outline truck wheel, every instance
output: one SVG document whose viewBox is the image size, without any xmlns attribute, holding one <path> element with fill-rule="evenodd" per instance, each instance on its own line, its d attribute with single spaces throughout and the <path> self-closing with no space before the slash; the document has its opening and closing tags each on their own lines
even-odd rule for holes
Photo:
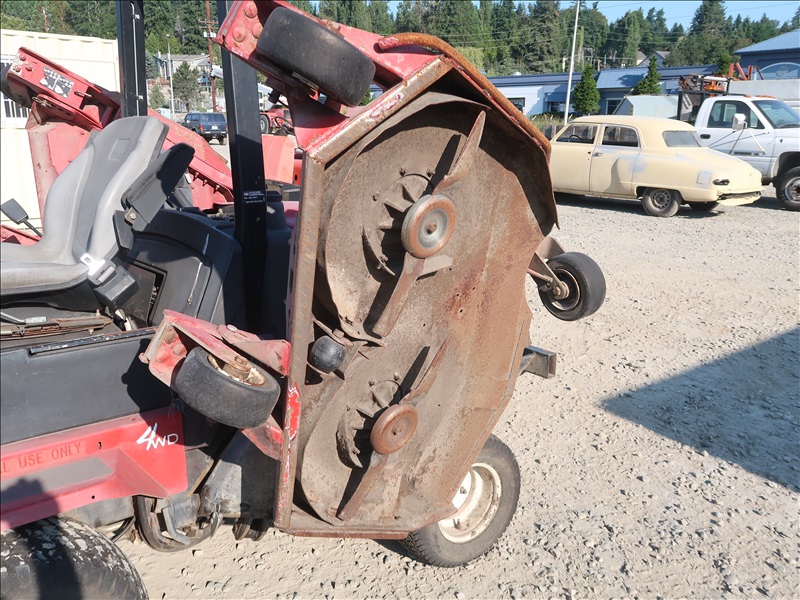
<svg viewBox="0 0 800 600">
<path fill-rule="evenodd" d="M 688 202 L 690 208 L 696 211 L 701 212 L 707 212 L 712 210 L 718 206 L 718 202 Z"/>
<path fill-rule="evenodd" d="M 492 435 L 488 439 L 454 497 L 453 504 L 457 509 L 454 515 L 412 533 L 401 543 L 421 560 L 434 566 L 447 567 L 461 566 L 483 555 L 493 547 L 507 528 L 516 510 L 520 489 L 520 474 L 519 467 L 511 450 L 501 441 Z"/>
<path fill-rule="evenodd" d="M 263 135 L 270 133 L 269 120 L 265 115 L 260 115 L 259 117 L 260 133 Z"/>
<path fill-rule="evenodd" d="M 282 7 L 274 9 L 267 20 L 257 44 L 257 52 L 268 61 L 291 73 L 295 73 L 317 85 L 322 93 L 347 106 L 357 106 L 369 88 L 375 73 L 375 66 L 365 54 L 336 34 L 303 14 Z"/>
<path fill-rule="evenodd" d="M 796 167 L 789 170 L 781 176 L 775 183 L 776 194 L 783 204 L 786 209 L 792 211 L 800 211 L 800 167 Z"/>
<path fill-rule="evenodd" d="M 653 188 L 647 188 L 644 193 L 641 201 L 646 213 L 652 216 L 661 217 L 669 217 L 673 216 L 677 213 L 681 203 L 681 199 L 679 194 L 673 190 Z"/>
<path fill-rule="evenodd" d="M 147 599 L 147 593 L 141 578 L 125 555 L 111 540 L 87 525 L 67 519 L 53 517 L 2 532 L 2 559 L 0 571 L 0 587 L 3 599 L 32 598 L 118 598 Z"/>
<path fill-rule="evenodd" d="M 220 145 L 224 146 L 227 145 L 228 141 L 227 135 L 222 137 L 220 137 L 219 140 Z"/>
<path fill-rule="evenodd" d="M 601 269 L 593 259 L 581 253 L 571 252 L 558 255 L 548 260 L 547 264 L 561 282 L 567 285 L 568 295 L 563 298 L 556 298 L 551 291 L 539 290 L 540 297 L 546 309 L 560 320 L 571 321 L 577 320 L 595 313 L 600 307 L 605 299 L 606 287 L 605 279 Z"/>
<path fill-rule="evenodd" d="M 280 386 L 274 378 L 264 370 L 250 363 L 241 368 L 236 368 L 219 362 L 202 347 L 197 346 L 189 352 L 175 377 L 174 388 L 180 397 L 191 407 L 203 415 L 223 424 L 242 429 L 261 426 L 268 419 L 280 395 Z"/>
</svg>

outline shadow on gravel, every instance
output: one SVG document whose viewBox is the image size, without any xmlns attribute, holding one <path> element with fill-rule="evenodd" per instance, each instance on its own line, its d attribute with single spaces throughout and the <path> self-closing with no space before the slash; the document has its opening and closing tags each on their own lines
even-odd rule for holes
<svg viewBox="0 0 800 600">
<path fill-rule="evenodd" d="M 659 434 L 736 464 L 758 475 L 796 491 L 800 490 L 800 438 L 798 434 L 800 421 L 800 328 L 796 328 L 781 335 L 678 375 L 604 401 L 604 406 L 612 413 L 646 427 Z"/>
<path fill-rule="evenodd" d="M 622 212 L 646 216 L 640 201 L 611 198 L 605 198 L 556 193 L 556 200 L 558 205 L 571 206 L 606 211 Z M 719 207 L 707 212 L 694 210 L 684 204 L 675 216 L 670 218 L 707 219 L 721 215 L 727 207 Z M 657 217 L 650 217 L 657 220 Z"/>
<path fill-rule="evenodd" d="M 792 212 L 786 210 L 783 205 L 782 202 L 773 195 L 771 196 L 763 196 L 758 200 L 750 204 L 746 204 L 735 208 L 750 209 L 763 209 L 785 211 L 788 213 Z"/>
</svg>

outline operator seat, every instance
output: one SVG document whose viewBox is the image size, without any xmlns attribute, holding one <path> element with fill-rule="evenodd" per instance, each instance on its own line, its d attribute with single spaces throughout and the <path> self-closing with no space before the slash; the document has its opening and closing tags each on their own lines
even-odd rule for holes
<svg viewBox="0 0 800 600">
<path fill-rule="evenodd" d="M 0 253 L 0 295 L 7 296 L 65 290 L 102 273 L 97 270 L 119 251 L 113 221 L 115 212 L 120 210 L 123 195 L 158 155 L 169 128 L 155 117 L 129 117 L 114 121 L 101 131 L 91 136 L 86 146 L 55 180 L 48 192 L 44 215 L 45 228 L 41 240 L 32 246 L 3 244 Z"/>
</svg>

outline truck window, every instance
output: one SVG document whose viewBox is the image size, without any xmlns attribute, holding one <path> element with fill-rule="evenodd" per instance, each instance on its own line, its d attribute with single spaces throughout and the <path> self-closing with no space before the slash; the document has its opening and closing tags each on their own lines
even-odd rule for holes
<svg viewBox="0 0 800 600">
<path fill-rule="evenodd" d="M 638 147 L 639 145 L 637 131 L 629 127 L 619 126 L 606 126 L 603 134 L 602 145 L 607 146 Z"/>
<path fill-rule="evenodd" d="M 593 144 L 596 134 L 598 126 L 596 125 L 582 124 L 572 124 L 558 137 L 556 141 L 561 142 L 581 143 L 588 144 Z"/>
<path fill-rule="evenodd" d="M 765 127 L 758 118 L 757 114 L 749 105 L 744 102 L 735 100 L 724 100 L 715 103 L 712 108 L 708 123 L 708 128 L 733 128 L 733 123 L 734 115 L 738 113 L 744 114 L 748 128 L 755 129 L 764 129 Z"/>
<path fill-rule="evenodd" d="M 760 109 L 764 116 L 774 128 L 787 128 L 800 127 L 800 115 L 791 107 L 783 101 L 774 99 L 768 100 L 755 100 L 754 104 Z"/>
</svg>

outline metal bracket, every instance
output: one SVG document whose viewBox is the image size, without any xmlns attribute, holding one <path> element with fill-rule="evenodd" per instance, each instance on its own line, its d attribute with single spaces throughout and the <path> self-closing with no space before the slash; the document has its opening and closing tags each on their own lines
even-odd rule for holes
<svg viewBox="0 0 800 600">
<path fill-rule="evenodd" d="M 524 349 L 520 365 L 519 373 L 531 373 L 546 379 L 554 377 L 556 372 L 557 353 L 532 346 L 529 346 Z"/>
</svg>

